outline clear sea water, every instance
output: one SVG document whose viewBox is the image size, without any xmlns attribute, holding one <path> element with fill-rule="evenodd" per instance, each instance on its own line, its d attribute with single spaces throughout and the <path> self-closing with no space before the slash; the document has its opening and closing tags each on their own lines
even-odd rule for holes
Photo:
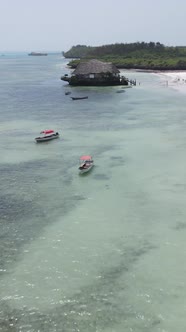
<svg viewBox="0 0 186 332">
<path fill-rule="evenodd" d="M 160 77 L 151 73 L 124 71 L 125 76 L 137 79 L 137 85 L 121 94 L 115 93 L 121 87 L 70 87 L 59 78 L 70 70 L 65 65 L 69 62 L 56 53 L 45 57 L 32 57 L 24 54 L 6 54 L 0 57 L 0 187 L 0 331 L 7 332 L 186 332 L 186 326 L 186 138 L 186 96 L 166 86 Z M 78 173 L 79 157 L 83 154 L 92 154 L 96 164 L 89 174 L 81 177 Z M 60 133 L 60 139 L 42 144 L 35 144 L 34 139 L 42 129 L 54 129 Z M 70 96 L 82 96 L 89 95 L 87 100 L 72 101 Z M 71 95 L 64 95 L 69 90 Z"/>
</svg>

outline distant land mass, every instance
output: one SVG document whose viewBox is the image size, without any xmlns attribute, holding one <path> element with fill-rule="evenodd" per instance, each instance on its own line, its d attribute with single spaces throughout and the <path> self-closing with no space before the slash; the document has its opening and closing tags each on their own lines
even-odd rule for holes
<svg viewBox="0 0 186 332">
<path fill-rule="evenodd" d="M 80 61 L 84 61 L 94 59 L 111 62 L 117 66 L 117 68 L 130 69 L 153 70 L 186 70 L 186 46 L 166 46 L 158 42 L 137 42 L 133 43 L 119 43 L 100 46 L 92 47 L 94 46 L 79 45 L 73 46 L 68 52 L 61 52 L 65 58 L 73 59 L 68 64 L 71 68 L 75 68 Z"/>
</svg>

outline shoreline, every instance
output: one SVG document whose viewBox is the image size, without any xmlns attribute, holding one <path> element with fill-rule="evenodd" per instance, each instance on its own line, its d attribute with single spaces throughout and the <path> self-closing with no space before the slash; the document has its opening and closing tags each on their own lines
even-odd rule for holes
<svg viewBox="0 0 186 332">
<path fill-rule="evenodd" d="M 178 91 L 182 93 L 186 94 L 186 70 L 178 70 L 174 71 L 157 71 L 153 73 L 156 75 L 157 75 L 163 79 L 161 80 L 165 80 L 165 84 L 166 86 Z"/>
<path fill-rule="evenodd" d="M 123 70 L 137 72 L 143 72 L 147 73 L 146 72 L 158 74 L 160 73 L 161 75 L 161 73 L 165 74 L 163 73 L 167 74 L 172 73 L 170 74 L 174 73 L 172 74 L 179 73 L 185 73 L 186 75 L 186 69 L 184 70 L 167 70 L 161 69 L 163 70 L 149 69 L 137 69 L 129 68 L 131 69 L 125 68 L 119 68 L 119 70 Z"/>
<path fill-rule="evenodd" d="M 119 72 L 122 73 L 126 76 L 126 72 L 130 73 L 147 73 L 155 75 L 159 77 L 160 79 L 160 85 L 169 88 L 173 89 L 181 93 L 186 94 L 186 70 L 152 70 L 134 69 L 123 69 Z"/>
<path fill-rule="evenodd" d="M 127 72 L 125 71 L 129 72 L 148 73 L 158 76 L 161 80 L 161 82 L 165 87 L 173 89 L 178 91 L 181 93 L 186 94 L 186 70 L 154 70 L 132 69 L 128 69 L 123 71 Z"/>
</svg>

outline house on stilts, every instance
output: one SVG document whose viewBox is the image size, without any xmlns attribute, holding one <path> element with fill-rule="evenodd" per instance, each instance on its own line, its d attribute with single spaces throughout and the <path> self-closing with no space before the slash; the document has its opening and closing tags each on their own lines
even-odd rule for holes
<svg viewBox="0 0 186 332">
<path fill-rule="evenodd" d="M 117 67 L 113 64 L 109 62 L 104 62 L 94 59 L 87 61 L 83 61 L 78 64 L 76 68 L 72 73 L 70 77 L 67 75 L 61 77 L 61 80 L 67 81 L 70 85 L 83 86 L 105 86 L 124 85 L 128 85 L 128 79 L 122 76 L 121 78 L 120 73 L 120 72 Z"/>
</svg>

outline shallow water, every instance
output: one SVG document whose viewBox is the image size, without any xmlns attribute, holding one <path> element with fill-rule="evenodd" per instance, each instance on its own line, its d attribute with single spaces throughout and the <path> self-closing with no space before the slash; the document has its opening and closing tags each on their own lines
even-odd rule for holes
<svg viewBox="0 0 186 332">
<path fill-rule="evenodd" d="M 142 331 L 160 332 L 186 331 L 185 313 L 186 247 L 185 241 L 186 229 L 185 215 L 186 182 L 185 178 L 186 154 L 186 113 L 185 108 L 186 96 L 162 84 L 162 79 L 152 74 L 128 71 L 126 77 L 137 79 L 137 85 L 121 94 L 116 93 L 117 87 L 93 88 L 80 88 L 70 87 L 59 79 L 67 71 L 66 62 L 59 54 L 46 57 L 31 57 L 19 54 L 0 58 L 1 85 L 0 94 L 1 182 L 0 205 L 1 251 L 0 266 L 0 331 L 27 332 L 45 331 L 49 332 L 74 331 L 105 332 Z M 92 154 L 96 164 L 88 175 L 78 176 L 78 159 L 81 154 Z M 52 127 L 60 133 L 60 139 L 45 144 L 35 144 L 34 139 L 40 131 Z M 72 101 L 70 96 L 88 95 L 88 100 Z M 65 91 L 70 91 L 71 95 L 66 96 Z"/>
</svg>

